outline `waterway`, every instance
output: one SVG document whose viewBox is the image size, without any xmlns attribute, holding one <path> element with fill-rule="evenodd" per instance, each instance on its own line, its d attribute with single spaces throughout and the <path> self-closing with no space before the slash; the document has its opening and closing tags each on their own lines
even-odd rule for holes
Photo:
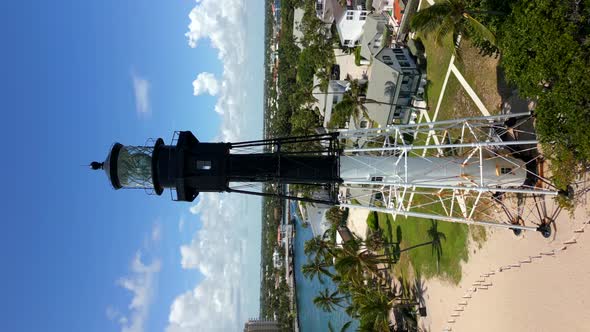
<svg viewBox="0 0 590 332">
<path fill-rule="evenodd" d="M 345 313 L 344 308 L 337 307 L 333 312 L 325 312 L 318 308 L 313 304 L 313 300 L 323 289 L 327 288 L 331 291 L 336 290 L 336 285 L 327 277 L 323 277 L 323 285 L 316 277 L 312 280 L 306 279 L 301 272 L 301 267 L 306 264 L 308 259 L 304 252 L 304 242 L 314 237 L 310 227 L 303 228 L 296 204 L 292 202 L 290 206 L 291 214 L 296 220 L 296 233 L 293 247 L 296 288 L 297 303 L 300 331 L 304 332 L 323 331 L 328 331 L 329 321 L 336 331 L 339 331 L 342 326 L 349 321 L 354 321 L 347 331 L 355 331 L 359 324 Z"/>
</svg>

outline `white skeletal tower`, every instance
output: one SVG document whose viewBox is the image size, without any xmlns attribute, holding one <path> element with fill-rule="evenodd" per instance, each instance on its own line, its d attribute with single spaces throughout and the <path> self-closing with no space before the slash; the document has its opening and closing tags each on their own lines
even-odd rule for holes
<svg viewBox="0 0 590 332">
<path fill-rule="evenodd" d="M 413 217 L 469 224 L 509 228 L 518 234 L 523 230 L 538 230 L 546 237 L 551 236 L 551 226 L 560 209 L 547 210 L 546 198 L 561 194 L 544 175 L 544 162 L 538 146 L 531 115 L 521 113 L 459 119 L 418 124 L 394 125 L 384 128 L 349 130 L 340 131 L 339 140 L 344 147 L 340 157 L 340 206 L 351 208 L 365 208 L 373 211 L 391 213 L 395 217 Z"/>
</svg>

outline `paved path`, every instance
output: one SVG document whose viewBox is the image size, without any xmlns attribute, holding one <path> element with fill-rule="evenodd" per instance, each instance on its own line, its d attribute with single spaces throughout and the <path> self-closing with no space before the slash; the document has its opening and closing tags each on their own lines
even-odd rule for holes
<svg viewBox="0 0 590 332">
<path fill-rule="evenodd" d="M 484 116 L 490 116 L 489 112 L 475 92 L 467 82 L 463 76 L 460 72 L 456 67 L 452 61 L 449 68 L 455 75 L 463 87 L 475 103 L 478 108 Z"/>
<path fill-rule="evenodd" d="M 449 64 L 447 72 L 441 89 L 433 117 L 431 120 L 426 110 L 421 111 L 420 119 L 424 118 L 427 122 L 436 121 L 438 114 L 443 98 L 449 78 L 453 68 L 455 68 L 454 63 L 455 57 L 456 56 L 452 55 Z M 440 144 L 438 138 L 432 130 L 428 134 L 425 145 L 426 144 L 427 146 L 430 142 L 430 138 L 433 137 L 435 144 Z M 422 157 L 426 155 L 427 150 L 425 149 L 422 154 Z"/>
</svg>

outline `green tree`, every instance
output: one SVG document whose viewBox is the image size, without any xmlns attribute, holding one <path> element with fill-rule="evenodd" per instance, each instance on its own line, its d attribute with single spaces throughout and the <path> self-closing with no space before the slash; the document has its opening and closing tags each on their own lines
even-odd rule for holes
<svg viewBox="0 0 590 332">
<path fill-rule="evenodd" d="M 543 145 L 544 155 L 550 159 L 555 184 L 564 190 L 585 167 L 590 159 L 590 141 L 587 130 L 590 126 L 590 45 L 589 41 L 590 21 L 590 1 L 584 1 L 583 5 L 574 6 L 572 1 L 554 0 L 519 1 L 514 7 L 511 14 L 501 28 L 498 38 L 502 54 L 501 64 L 504 69 L 508 81 L 515 84 L 522 96 L 538 100 L 535 111 L 537 132 Z"/>
<path fill-rule="evenodd" d="M 304 247 L 304 253 L 308 256 L 318 256 L 323 258 L 326 260 L 335 256 L 334 248 L 334 244 L 328 240 L 326 234 L 322 236 L 317 236 L 305 242 Z"/>
<path fill-rule="evenodd" d="M 454 44 L 460 34 L 464 38 L 469 38 L 474 35 L 481 37 L 493 44 L 497 43 L 493 33 L 475 18 L 474 15 L 479 14 L 503 14 L 495 11 L 484 11 L 468 8 L 468 4 L 466 0 L 445 0 L 437 2 L 433 5 L 419 11 L 412 17 L 411 26 L 414 30 L 420 31 L 427 35 L 434 32 L 435 41 L 441 45 L 446 36 L 452 35 Z"/>
<path fill-rule="evenodd" d="M 389 331 L 389 314 L 393 307 L 393 300 L 390 300 L 388 294 L 377 289 L 371 288 L 366 288 L 362 291 L 360 291 L 353 294 L 352 301 L 356 303 L 357 311 L 360 322 L 360 330 L 367 331 Z"/>
<path fill-rule="evenodd" d="M 339 296 L 338 290 L 331 292 L 327 289 L 322 290 L 324 291 L 320 291 L 320 294 L 314 298 L 313 303 L 319 308 L 326 312 L 330 312 L 334 310 L 338 307 L 344 308 L 344 305 L 341 303 L 347 298 L 344 296 Z"/>
<path fill-rule="evenodd" d="M 376 255 L 365 247 L 359 239 L 355 238 L 344 243 L 336 250 L 335 268 L 342 278 L 351 281 L 357 282 L 367 276 L 370 276 L 381 281 L 385 281 L 379 271 L 378 264 L 388 264 L 392 262 L 388 257 L 380 256 Z"/>
<path fill-rule="evenodd" d="M 326 211 L 326 218 L 330 223 L 333 227 L 337 227 L 345 223 L 345 219 L 347 215 L 346 211 L 336 206 L 332 207 Z"/>
<path fill-rule="evenodd" d="M 297 135 L 304 135 L 308 134 L 314 130 L 318 125 L 318 117 L 313 110 L 305 108 L 306 109 L 299 109 L 294 112 L 291 118 L 291 130 L 292 134 Z"/>
<path fill-rule="evenodd" d="M 332 273 L 328 270 L 330 265 L 325 261 L 320 258 L 321 257 L 315 256 L 313 261 L 302 266 L 302 272 L 304 276 L 310 280 L 316 277 L 323 285 L 324 281 L 322 278 L 322 274 L 329 277 L 332 277 Z"/>
</svg>

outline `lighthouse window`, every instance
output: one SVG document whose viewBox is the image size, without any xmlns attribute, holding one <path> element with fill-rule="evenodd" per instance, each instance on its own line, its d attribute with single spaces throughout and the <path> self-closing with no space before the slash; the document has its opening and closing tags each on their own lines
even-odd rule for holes
<svg viewBox="0 0 590 332">
<path fill-rule="evenodd" d="M 198 170 L 210 170 L 211 168 L 211 161 L 209 161 L 197 160 L 197 165 L 196 165 Z"/>
<path fill-rule="evenodd" d="M 508 174 L 512 174 L 513 172 L 512 173 L 512 168 L 506 167 L 501 167 L 500 170 L 500 174 L 503 175 Z"/>
</svg>

